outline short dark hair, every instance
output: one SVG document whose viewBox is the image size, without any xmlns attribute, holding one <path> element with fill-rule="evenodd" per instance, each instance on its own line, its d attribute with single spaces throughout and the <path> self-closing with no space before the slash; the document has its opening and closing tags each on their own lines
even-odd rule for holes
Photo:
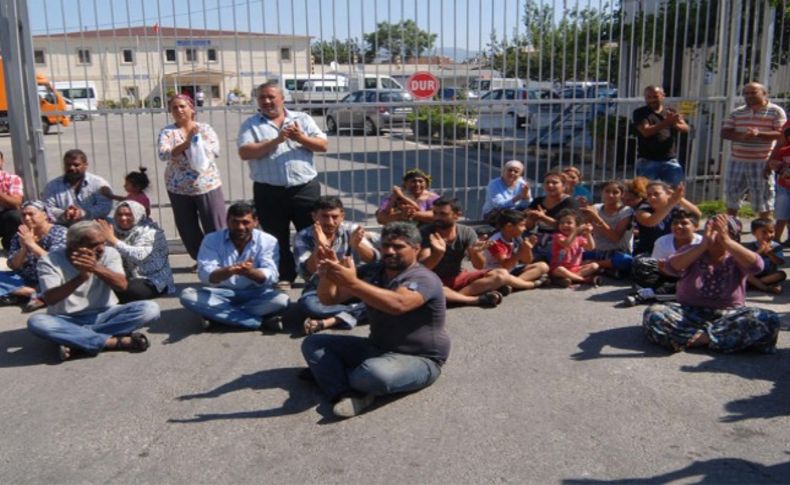
<svg viewBox="0 0 790 485">
<path fill-rule="evenodd" d="M 698 225 L 700 221 L 699 217 L 695 213 L 688 211 L 684 209 L 678 209 L 673 212 L 671 219 L 671 223 L 677 220 L 688 219 L 692 221 L 696 225 Z"/>
<path fill-rule="evenodd" d="M 257 218 L 257 213 L 256 209 L 254 205 L 248 202 L 243 201 L 241 202 L 237 202 L 231 205 L 228 209 L 227 214 L 227 218 L 229 219 L 232 217 L 242 217 L 251 214 L 253 218 Z"/>
<path fill-rule="evenodd" d="M 458 200 L 450 196 L 441 196 L 433 202 L 433 207 L 440 206 L 445 206 L 449 205 L 452 211 L 457 214 L 462 212 L 462 208 Z"/>
<path fill-rule="evenodd" d="M 261 84 L 256 88 L 255 95 L 257 96 L 262 90 L 273 87 L 278 90 L 281 96 L 284 96 L 283 88 L 280 84 L 278 80 L 270 80 L 265 82 Z"/>
<path fill-rule="evenodd" d="M 341 211 L 345 209 L 340 198 L 335 196 L 323 196 L 319 197 L 313 205 L 313 211 L 329 210 L 340 209 Z"/>
<path fill-rule="evenodd" d="M 497 226 L 500 230 L 502 228 L 507 224 L 514 224 L 514 225 L 526 220 L 526 215 L 521 211 L 513 209 L 503 209 L 497 217 Z"/>
<path fill-rule="evenodd" d="M 775 220 L 768 218 L 757 218 L 752 220 L 750 228 L 752 233 L 756 232 L 758 229 L 775 226 Z"/>
<path fill-rule="evenodd" d="M 142 191 L 148 188 L 150 184 L 150 180 L 146 173 L 147 169 L 141 166 L 137 172 L 133 171 L 128 173 L 125 178 L 126 182 L 127 181 L 137 188 Z"/>
<path fill-rule="evenodd" d="M 87 156 L 83 150 L 77 148 L 68 150 L 64 153 L 63 160 L 64 163 L 75 159 L 79 159 L 83 162 L 87 163 Z"/>
<path fill-rule="evenodd" d="M 420 246 L 422 242 L 421 234 L 415 225 L 405 222 L 393 222 L 384 226 L 381 233 L 381 240 L 384 241 L 384 240 L 398 238 L 406 240 L 406 242 L 413 246 Z"/>
<path fill-rule="evenodd" d="M 559 212 L 556 218 L 557 223 L 562 219 L 569 216 L 573 217 L 576 223 L 579 224 L 581 221 L 581 216 L 576 210 L 568 208 L 569 209 L 564 209 Z"/>
</svg>

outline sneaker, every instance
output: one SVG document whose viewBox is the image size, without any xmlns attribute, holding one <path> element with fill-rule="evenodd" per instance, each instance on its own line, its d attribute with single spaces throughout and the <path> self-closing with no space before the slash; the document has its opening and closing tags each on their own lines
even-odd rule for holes
<svg viewBox="0 0 790 485">
<path fill-rule="evenodd" d="M 374 395 L 363 395 L 361 396 L 347 396 L 342 398 L 335 403 L 333 407 L 333 414 L 338 417 L 343 418 L 349 418 L 361 414 L 363 410 L 369 407 L 374 402 Z"/>
<path fill-rule="evenodd" d="M 290 281 L 284 280 L 282 280 L 277 282 L 274 286 L 276 290 L 283 291 L 290 291 L 292 286 Z"/>
<path fill-rule="evenodd" d="M 264 317 L 261 322 L 261 326 L 260 329 L 265 332 L 283 332 L 283 319 L 281 315 L 275 315 L 268 317 Z"/>
<path fill-rule="evenodd" d="M 200 323 L 203 330 L 206 330 L 210 328 L 214 322 L 211 320 L 207 318 L 203 318 Z"/>
<path fill-rule="evenodd" d="M 630 307 L 636 306 L 638 302 L 637 297 L 633 295 L 630 295 L 625 298 L 624 302 L 625 306 Z"/>
</svg>

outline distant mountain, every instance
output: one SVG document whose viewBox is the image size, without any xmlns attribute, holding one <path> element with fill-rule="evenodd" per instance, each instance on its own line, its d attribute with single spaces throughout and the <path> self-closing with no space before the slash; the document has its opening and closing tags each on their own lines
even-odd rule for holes
<svg viewBox="0 0 790 485">
<path fill-rule="evenodd" d="M 452 59 L 457 62 L 460 62 L 475 56 L 480 52 L 477 51 L 467 50 L 460 47 L 456 48 L 450 47 L 446 47 L 442 48 L 435 48 L 435 55 L 448 57 Z"/>
</svg>

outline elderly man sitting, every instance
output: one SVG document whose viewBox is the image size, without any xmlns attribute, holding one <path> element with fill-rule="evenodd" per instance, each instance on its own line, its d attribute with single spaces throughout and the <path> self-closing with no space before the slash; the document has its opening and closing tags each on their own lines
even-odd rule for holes
<svg viewBox="0 0 790 485">
<path fill-rule="evenodd" d="M 257 229 L 258 223 L 255 207 L 248 203 L 236 203 L 229 208 L 227 214 L 227 228 L 205 235 L 198 254 L 198 275 L 201 282 L 213 286 L 198 288 L 187 288 L 182 291 L 180 301 L 184 307 L 202 316 L 204 329 L 215 322 L 250 329 L 259 329 L 277 331 L 282 330 L 282 319 L 280 315 L 289 305 L 289 296 L 271 288 L 278 280 L 278 262 L 279 252 L 277 240 L 272 236 Z"/>
<path fill-rule="evenodd" d="M 146 351 L 150 343 L 145 335 L 134 331 L 145 324 L 158 318 L 161 311 L 155 302 L 141 301 L 119 305 L 113 290 L 124 291 L 127 285 L 120 255 L 115 249 L 106 247 L 101 227 L 94 221 L 82 221 L 72 225 L 67 232 L 65 248 L 50 251 L 40 259 L 37 267 L 41 296 L 48 306 L 46 314 L 34 314 L 28 321 L 28 327 L 31 332 L 43 338 L 60 344 L 60 355 L 62 360 L 70 359 L 75 349 L 94 355 L 105 350 L 123 350 L 138 352 Z"/>
</svg>

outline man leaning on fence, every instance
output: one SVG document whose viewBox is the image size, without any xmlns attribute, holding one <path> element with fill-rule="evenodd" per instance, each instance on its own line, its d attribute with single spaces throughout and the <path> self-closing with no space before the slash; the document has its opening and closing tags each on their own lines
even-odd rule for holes
<svg viewBox="0 0 790 485">
<path fill-rule="evenodd" d="M 43 192 L 42 198 L 46 205 L 48 213 L 55 223 L 68 226 L 78 221 L 95 219 L 106 218 L 112 209 L 112 200 L 102 195 L 100 188 L 109 187 L 109 183 L 102 178 L 87 171 L 88 167 L 87 155 L 81 149 L 71 149 L 66 152 L 63 157 L 64 174 L 48 182 Z"/>
<path fill-rule="evenodd" d="M 646 105 L 635 110 L 632 116 L 638 142 L 638 158 L 636 166 L 636 175 L 646 177 L 651 180 L 661 180 L 675 187 L 684 180 L 684 170 L 677 160 L 676 147 L 676 137 L 678 133 L 688 133 L 689 129 L 681 114 L 664 105 L 665 94 L 661 86 L 651 86 L 645 87 L 644 96 Z"/>
<path fill-rule="evenodd" d="M 237 143 L 240 158 L 249 162 L 255 203 L 263 230 L 276 238 L 279 244 L 279 274 L 281 279 L 280 288 L 287 289 L 297 276 L 293 253 L 290 247 L 290 223 L 299 231 L 313 224 L 311 214 L 313 205 L 321 194 L 313 159 L 313 152 L 327 152 L 328 142 L 326 136 L 309 115 L 285 109 L 282 89 L 275 80 L 260 85 L 257 90 L 259 113 L 247 119 L 240 127 Z"/>
<path fill-rule="evenodd" d="M 774 207 L 774 179 L 765 168 L 775 142 L 781 138 L 781 128 L 787 119 L 783 109 L 774 103 L 769 102 L 766 88 L 758 83 L 752 82 L 745 85 L 743 89 L 743 96 L 746 104 L 735 109 L 724 122 L 721 131 L 722 138 L 732 141 L 731 156 L 725 172 L 725 199 L 728 214 L 736 216 L 744 193 L 749 192 L 753 210 L 759 213 L 760 217 L 771 217 Z"/>
</svg>

